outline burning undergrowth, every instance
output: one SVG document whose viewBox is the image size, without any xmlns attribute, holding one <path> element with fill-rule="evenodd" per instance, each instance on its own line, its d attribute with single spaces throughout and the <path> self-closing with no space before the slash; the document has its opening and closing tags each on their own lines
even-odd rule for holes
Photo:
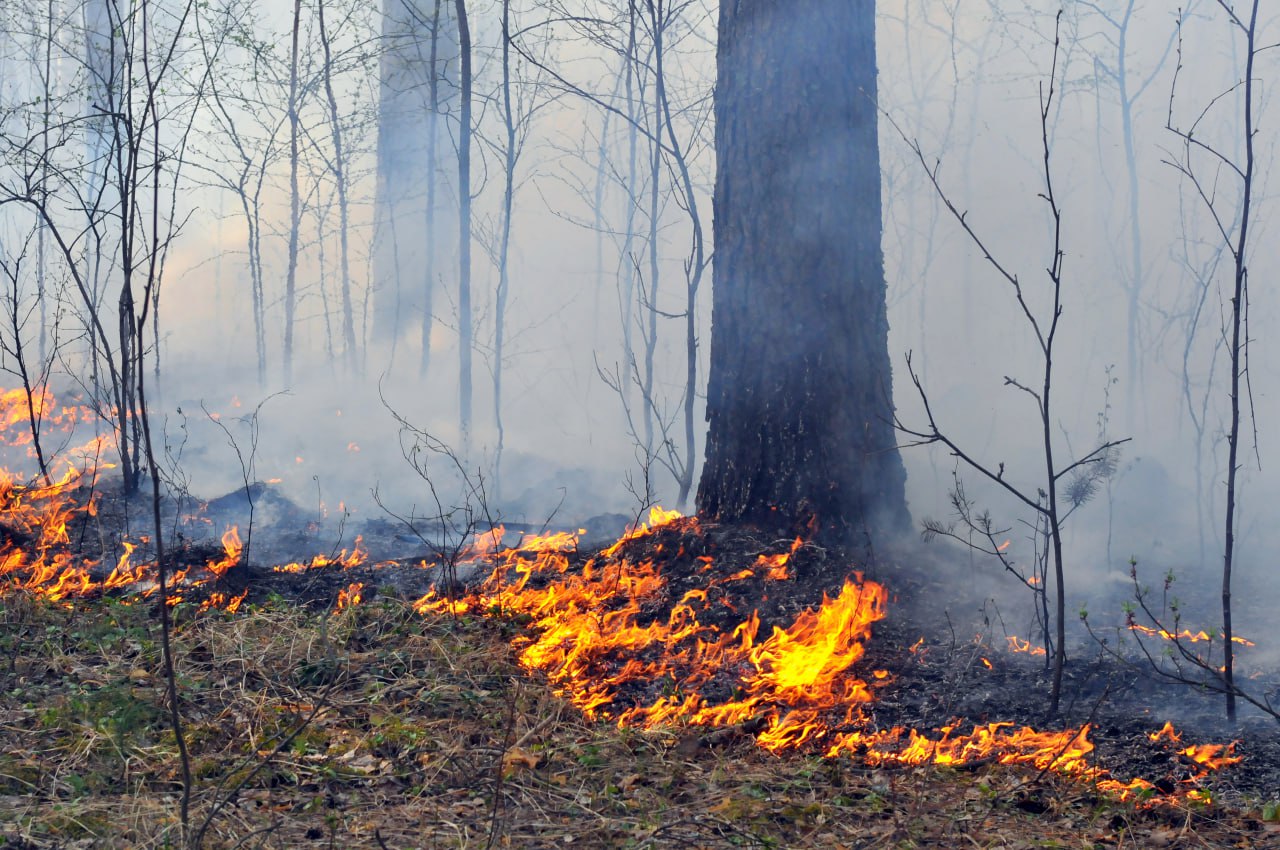
<svg viewBox="0 0 1280 850">
<path fill-rule="evenodd" d="M 169 603 L 228 610 L 278 597 L 320 608 L 355 606 L 379 595 L 412 600 L 419 616 L 446 620 L 490 618 L 522 627 L 513 640 L 520 666 L 539 673 L 586 717 L 628 727 L 683 730 L 682 745 L 696 750 L 750 740 L 765 750 L 854 759 L 869 766 L 1015 764 L 1076 777 L 1119 799 L 1206 801 L 1216 792 L 1265 793 L 1277 784 L 1276 736 L 1257 735 L 1238 745 L 1198 745 L 1180 740 L 1177 731 L 1117 700 L 1136 685 L 1103 661 L 1073 664 L 1067 675 L 1075 701 L 1065 722 L 1045 724 L 1037 660 L 1009 652 L 990 633 L 957 637 L 944 609 L 929 615 L 920 604 L 939 581 L 900 565 L 882 570 L 886 584 L 851 571 L 847 556 L 798 539 L 768 539 L 655 509 L 649 521 L 598 552 L 579 551 L 576 535 L 565 533 L 509 540 L 498 527 L 437 556 L 377 560 L 358 542 L 323 556 L 265 567 L 246 557 L 239 531 L 229 528 L 216 545 L 177 534 L 167 565 L 175 587 Z M 100 483 L 88 459 L 100 455 L 100 442 L 55 480 L 26 483 L 10 476 L 4 481 L 1 555 L 8 588 L 56 600 L 109 595 L 125 600 L 148 599 L 156 593 L 155 566 L 147 561 L 147 534 L 125 539 L 141 510 Z M 275 520 L 291 525 L 302 546 L 315 535 L 285 503 Z"/>
<path fill-rule="evenodd" d="M 1076 713 L 1089 715 L 1069 727 L 1039 732 L 1024 723 L 1043 720 L 1043 688 L 1027 686 L 1039 676 L 1029 657 L 1010 657 L 979 637 L 959 644 L 938 634 L 908 640 L 910 625 L 886 616 L 892 601 L 883 585 L 849 572 L 845 558 L 800 540 L 761 541 L 742 531 L 702 525 L 694 518 L 666 518 L 655 512 L 656 529 L 635 533 L 582 563 L 539 545 L 509 551 L 481 586 L 457 599 L 431 593 L 418 603 L 419 610 L 464 614 L 480 611 L 525 622 L 531 634 L 517 640 L 522 665 L 543 672 L 558 691 L 588 716 L 641 728 L 683 724 L 703 745 L 744 737 L 773 752 L 794 750 L 853 756 L 871 765 L 1020 763 L 1084 779 L 1121 799 L 1209 798 L 1205 782 L 1213 771 L 1243 761 L 1235 745 L 1184 745 L 1175 729 L 1134 718 L 1132 706 L 1117 711 L 1106 698 L 1131 683 L 1119 682 L 1113 664 L 1076 664 L 1071 671 Z M 1262 742 L 1263 764 L 1275 747 Z"/>
</svg>

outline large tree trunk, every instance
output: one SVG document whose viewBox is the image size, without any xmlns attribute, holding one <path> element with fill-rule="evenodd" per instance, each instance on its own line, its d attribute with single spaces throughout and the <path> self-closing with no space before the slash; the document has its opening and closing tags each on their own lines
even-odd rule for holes
<svg viewBox="0 0 1280 850">
<path fill-rule="evenodd" d="M 698 497 L 700 513 L 715 520 L 790 529 L 816 521 L 823 531 L 850 541 L 871 530 L 906 528 L 905 475 L 894 439 L 881 234 L 881 207 L 877 128 L 873 0 L 729 0 L 720 5 L 715 144 L 718 162 L 714 200 L 716 249 L 708 407 L 709 437 Z"/>
</svg>

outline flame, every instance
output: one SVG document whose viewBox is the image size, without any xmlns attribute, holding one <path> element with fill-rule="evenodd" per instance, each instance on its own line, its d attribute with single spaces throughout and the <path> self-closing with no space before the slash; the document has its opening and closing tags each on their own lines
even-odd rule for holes
<svg viewBox="0 0 1280 850">
<path fill-rule="evenodd" d="M 575 573 L 564 553 L 576 540 L 568 536 L 524 541 L 519 549 L 498 551 L 496 567 L 477 591 L 458 601 L 430 593 L 417 603 L 418 610 L 457 613 L 473 610 L 499 610 L 530 617 L 535 633 L 524 645 L 519 659 L 526 667 L 543 671 L 556 688 L 588 716 L 613 720 L 619 724 L 650 727 L 681 721 L 696 725 L 722 725 L 752 720 L 761 725 L 760 744 L 774 751 L 806 741 L 824 729 L 818 715 L 835 710 L 852 721 L 859 705 L 871 701 L 868 685 L 847 671 L 862 657 L 871 623 L 883 617 L 887 594 L 882 586 L 859 578 L 847 581 L 835 599 L 825 598 L 819 607 L 802 612 L 789 628 L 776 627 L 761 639 L 759 618 L 754 612 L 728 633 L 700 622 L 699 614 L 708 608 L 708 589 L 753 576 L 774 582 L 785 578 L 787 560 L 804 542 L 797 540 L 786 554 L 760 557 L 751 565 L 684 594 L 664 620 L 644 616 L 645 606 L 661 597 L 667 585 L 652 561 L 617 557 L 625 542 L 652 533 L 652 529 L 680 523 L 687 532 L 697 528 L 696 520 L 655 507 L 647 525 L 638 526 Z M 742 696 L 717 702 L 699 692 L 700 688 L 720 669 L 743 670 Z M 652 679 L 669 681 L 668 693 L 626 706 L 618 703 L 619 691 L 627 683 Z M 492 551 L 492 540 L 482 535 L 473 546 L 475 556 Z"/>
<path fill-rule="evenodd" d="M 1170 632 L 1164 629 L 1158 629 L 1135 623 L 1129 623 L 1127 629 L 1150 636 L 1172 641 L 1185 641 L 1190 643 L 1209 642 L 1221 639 L 1222 634 L 1210 634 L 1203 630 L 1194 633 L 1189 629 L 1183 629 L 1177 632 Z M 1239 636 L 1233 636 L 1231 641 L 1244 646 L 1253 647 L 1256 643 Z"/>
<path fill-rule="evenodd" d="M 247 588 L 239 594 L 229 597 L 221 592 L 211 593 L 205 601 L 201 603 L 197 610 L 203 612 L 210 610 L 222 610 L 230 614 L 236 614 L 249 592 Z"/>
<path fill-rule="evenodd" d="M 1045 648 L 1033 645 L 1031 643 L 1016 636 L 1011 635 L 1006 638 L 1008 643 L 1009 651 L 1013 652 L 1024 653 L 1036 656 L 1044 656 L 1046 652 Z"/>
<path fill-rule="evenodd" d="M 678 511 L 664 509 L 659 506 L 653 506 L 650 510 L 648 523 L 639 522 L 629 527 L 620 539 L 602 553 L 607 557 L 611 557 L 619 551 L 626 542 L 636 539 L 659 527 L 673 523 L 683 518 L 682 514 Z"/>
<path fill-rule="evenodd" d="M 758 555 L 755 567 L 768 567 L 767 579 L 778 581 L 787 580 L 790 576 L 787 566 L 789 560 L 804 543 L 803 538 L 797 537 L 787 553 L 776 555 Z"/>
<path fill-rule="evenodd" d="M 352 582 L 347 588 L 340 590 L 336 601 L 335 608 L 339 610 L 360 604 L 364 600 L 362 595 L 365 585 L 361 582 Z"/>
<path fill-rule="evenodd" d="M 305 564 L 297 562 L 273 566 L 272 571 L 298 573 L 331 567 L 339 567 L 343 569 L 350 569 L 364 565 L 368 560 L 368 552 L 362 548 L 363 536 L 357 536 L 350 551 L 343 549 L 334 557 L 319 555 L 315 556 Z"/>
<path fill-rule="evenodd" d="M 55 601 L 113 591 L 131 591 L 146 597 L 158 592 L 155 564 L 137 560 L 138 545 L 148 543 L 146 538 L 122 541 L 122 551 L 109 571 L 98 561 L 75 554 L 70 528 L 77 522 L 97 515 L 101 492 L 96 486 L 99 474 L 115 465 L 103 459 L 110 444 L 110 436 L 101 434 L 74 448 L 60 449 L 47 484 L 42 477 L 26 478 L 6 467 L 0 469 L 0 515 L 10 533 L 0 547 L 0 575 L 7 580 L 0 593 L 18 589 Z M 60 430 L 62 443 L 74 443 L 76 424 L 96 420 L 93 410 L 76 404 L 57 406 L 46 388 L 32 393 L 29 404 L 25 390 L 11 390 L 0 393 L 0 450 L 32 443 L 31 428 Z M 216 579 L 237 562 L 242 548 L 234 528 L 223 537 L 224 558 L 206 564 L 207 574 L 192 578 L 186 569 L 173 574 L 174 595 L 165 601 L 172 605 L 179 601 L 182 583 L 197 584 Z M 242 595 L 213 602 L 213 606 L 233 610 L 244 600 Z"/>
<path fill-rule="evenodd" d="M 475 591 L 457 600 L 429 593 L 415 604 L 420 612 L 496 611 L 529 619 L 532 633 L 520 641 L 520 663 L 544 674 L 556 690 L 589 717 L 642 728 L 672 725 L 750 727 L 759 745 L 772 752 L 816 747 L 829 756 L 855 753 L 871 765 L 953 765 L 985 760 L 1059 772 L 1096 785 L 1100 789 L 1123 800 L 1149 797 L 1156 787 L 1146 779 L 1119 780 L 1091 762 L 1090 726 L 1046 732 L 1002 722 L 974 726 L 968 733 L 949 725 L 933 733 L 911 729 L 876 729 L 864 710 L 873 702 L 872 687 L 886 686 L 893 678 L 886 670 L 872 671 L 869 684 L 855 672 L 875 623 L 884 617 L 888 596 L 883 586 L 855 574 L 836 596 L 800 613 L 789 627 L 774 626 L 765 637 L 755 610 L 726 632 L 703 622 L 715 588 L 752 576 L 771 582 L 787 579 L 786 562 L 804 542 L 795 541 L 788 554 L 760 556 L 751 567 L 727 571 L 684 593 L 664 617 L 653 617 L 669 587 L 653 560 L 624 557 L 624 543 L 653 532 L 639 527 L 575 571 L 558 543 L 494 551 L 492 573 Z M 1187 782 L 1188 795 L 1207 772 L 1238 761 L 1230 744 L 1178 750 L 1200 768 Z M 730 696 L 706 687 L 717 674 L 735 670 L 740 685 Z M 655 527 L 679 523 L 676 530 L 697 531 L 696 518 L 672 518 L 665 512 L 650 517 Z M 1044 654 L 1044 650 L 1011 636 L 1012 650 Z M 1171 726 L 1151 738 L 1180 744 Z M 705 576 L 715 563 L 705 556 L 695 561 Z M 923 637 L 910 650 L 926 652 Z M 642 686 L 660 682 L 660 692 Z"/>
<path fill-rule="evenodd" d="M 216 562 L 209 562 L 206 567 L 216 576 L 220 578 L 228 571 L 239 563 L 240 555 L 244 549 L 236 526 L 230 526 L 222 537 L 222 543 L 224 550 L 224 557 Z"/>
<path fill-rule="evenodd" d="M 1229 765 L 1239 763 L 1243 757 L 1234 754 L 1235 741 L 1227 744 L 1212 744 L 1192 745 L 1180 751 L 1179 754 L 1187 757 L 1198 764 L 1212 770 L 1216 770 Z"/>
</svg>

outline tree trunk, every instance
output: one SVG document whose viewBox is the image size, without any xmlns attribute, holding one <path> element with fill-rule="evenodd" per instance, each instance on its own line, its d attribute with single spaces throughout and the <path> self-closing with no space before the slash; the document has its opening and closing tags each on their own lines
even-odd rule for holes
<svg viewBox="0 0 1280 850">
<path fill-rule="evenodd" d="M 853 541 L 874 530 L 906 530 L 905 475 L 894 439 L 881 234 L 881 207 L 877 128 L 874 5 L 870 0 L 757 0 L 751 3 L 724 2 L 720 7 L 715 145 L 718 161 L 714 200 L 716 252 L 708 407 L 709 437 L 698 497 L 699 512 L 710 519 L 791 530 L 815 521 L 831 538 Z"/>
<path fill-rule="evenodd" d="M 460 68 L 460 101 L 458 147 L 459 255 L 459 285 L 458 308 L 459 348 L 459 420 L 463 459 L 469 457 L 472 425 L 472 365 L 471 244 L 472 226 L 470 161 L 471 155 L 472 85 L 471 43 L 466 0 L 455 0 L 459 42 Z"/>
<path fill-rule="evenodd" d="M 299 104 L 298 81 L 299 37 L 301 13 L 301 0 L 295 0 L 293 12 L 288 110 L 290 129 L 290 219 L 285 301 L 284 307 L 285 317 L 283 352 L 284 381 L 287 386 L 293 379 L 294 331 L 297 294 L 297 277 L 300 219 L 300 196 L 298 170 L 299 164 Z"/>
<path fill-rule="evenodd" d="M 331 135 L 334 148 L 331 168 L 335 181 L 339 215 L 339 244 L 340 290 L 345 365 L 350 375 L 361 373 L 354 323 L 354 311 L 349 256 L 349 237 L 350 223 L 346 168 L 340 110 L 333 86 L 332 77 L 333 66 L 331 46 L 325 25 L 324 10 L 324 0 L 319 0 L 317 8 L 321 42 L 324 56 L 323 81 L 330 113 Z"/>
<path fill-rule="evenodd" d="M 505 430 L 503 418 L 503 388 L 506 305 L 508 298 L 510 269 L 509 265 L 516 165 L 518 157 L 517 120 L 513 110 L 511 67 L 511 19 L 510 0 L 502 0 L 501 8 L 502 22 L 502 76 L 501 93 L 504 130 L 504 163 L 503 192 L 498 259 L 499 277 L 495 295 L 493 385 L 494 422 L 496 434 L 493 465 L 496 497 L 501 499 L 501 463 L 505 440 Z"/>
<path fill-rule="evenodd" d="M 427 144 L 425 221 L 426 233 L 426 246 L 423 270 L 420 376 L 426 377 L 430 362 L 432 329 L 434 325 L 433 298 L 436 275 L 436 216 L 440 122 L 442 109 L 440 87 L 442 73 L 439 62 L 441 14 L 441 0 L 435 0 L 431 22 L 429 61 L 429 107 L 427 111 Z"/>
</svg>

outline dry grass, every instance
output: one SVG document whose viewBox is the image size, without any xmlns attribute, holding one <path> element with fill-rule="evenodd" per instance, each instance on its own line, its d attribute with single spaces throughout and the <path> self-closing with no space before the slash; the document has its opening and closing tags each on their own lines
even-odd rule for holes
<svg viewBox="0 0 1280 850">
<path fill-rule="evenodd" d="M 202 841 L 206 848 L 564 848 L 961 848 L 1280 847 L 1280 832 L 1245 813 L 1213 809 L 1140 811 L 1101 798 L 1086 786 L 1007 769 L 869 771 L 848 760 L 770 756 L 739 737 L 688 730 L 644 733 L 588 723 L 514 663 L 510 642 L 518 627 L 498 621 L 417 617 L 401 602 L 385 600 L 334 613 L 308 611 L 281 600 L 235 616 L 178 611 L 179 679 L 195 777 L 192 826 L 209 822 Z M 157 639 L 148 608 L 103 600 L 60 609 L 10 593 L 0 601 L 0 848 L 157 848 L 183 845 L 176 814 L 180 789 L 175 742 L 166 722 Z"/>
</svg>

